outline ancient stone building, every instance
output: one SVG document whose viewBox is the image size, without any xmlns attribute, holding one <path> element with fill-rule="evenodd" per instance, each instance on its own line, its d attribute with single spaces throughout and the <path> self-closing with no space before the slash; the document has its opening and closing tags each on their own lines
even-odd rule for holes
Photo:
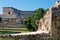
<svg viewBox="0 0 60 40">
<path fill-rule="evenodd" d="M 26 18 L 33 15 L 35 12 L 33 11 L 23 11 L 16 9 L 12 7 L 3 7 L 3 10 L 2 21 L 5 27 L 6 26 L 9 27 L 7 26 L 13 27 L 15 24 L 16 28 L 17 26 L 20 27 L 24 27 L 23 23 Z"/>
</svg>

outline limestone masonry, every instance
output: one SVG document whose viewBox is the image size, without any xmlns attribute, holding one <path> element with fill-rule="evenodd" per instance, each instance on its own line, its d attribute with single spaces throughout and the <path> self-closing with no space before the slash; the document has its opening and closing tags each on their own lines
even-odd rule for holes
<svg viewBox="0 0 60 40">
<path fill-rule="evenodd" d="M 16 9 L 12 7 L 3 7 L 3 11 L 2 18 L 2 23 L 5 25 L 3 26 L 2 27 L 6 26 L 4 27 L 24 27 L 23 23 L 25 19 L 29 17 L 30 16 L 31 16 L 36 12 L 32 11 L 23 11 Z"/>
</svg>

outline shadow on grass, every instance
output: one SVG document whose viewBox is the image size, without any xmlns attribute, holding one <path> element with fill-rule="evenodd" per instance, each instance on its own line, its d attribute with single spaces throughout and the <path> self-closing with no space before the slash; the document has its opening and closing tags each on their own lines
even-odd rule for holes
<svg viewBox="0 0 60 40">
<path fill-rule="evenodd" d="M 11 34 L 20 33 L 22 32 L 17 32 L 5 31 L 0 31 L 0 35 L 3 34 Z"/>
</svg>

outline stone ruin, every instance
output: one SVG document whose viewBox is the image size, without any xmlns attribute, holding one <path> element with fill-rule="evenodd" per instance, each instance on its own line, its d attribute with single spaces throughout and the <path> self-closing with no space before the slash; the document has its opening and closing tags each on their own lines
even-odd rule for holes
<svg viewBox="0 0 60 40">
<path fill-rule="evenodd" d="M 1 39 L 0 40 L 4 39 L 5 40 L 5 39 L 8 40 L 8 39 L 13 40 L 60 40 L 60 2 L 56 2 L 56 4 L 48 10 L 44 17 L 37 21 L 36 23 L 38 26 L 38 30 L 34 32 L 23 33 L 13 34 L 9 34 L 1 36 L 0 37 Z"/>
<path fill-rule="evenodd" d="M 24 11 L 16 9 L 12 7 L 3 7 L 3 11 L 2 18 L 2 23 L 0 23 L 0 27 L 5 28 L 21 28 L 22 27 L 23 29 L 24 25 L 25 24 L 23 24 L 26 18 L 30 17 L 31 16 L 36 12 L 34 11 Z"/>
</svg>

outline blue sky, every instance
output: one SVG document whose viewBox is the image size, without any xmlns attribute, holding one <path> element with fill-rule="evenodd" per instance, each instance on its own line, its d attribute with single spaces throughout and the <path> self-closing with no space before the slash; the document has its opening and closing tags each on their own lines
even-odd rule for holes
<svg viewBox="0 0 60 40">
<path fill-rule="evenodd" d="M 0 0 L 0 14 L 4 13 L 3 12 L 3 7 L 13 7 L 20 10 L 23 10 L 28 11 L 26 10 L 30 11 L 32 10 L 32 11 L 39 8 L 45 8 L 43 9 L 49 8 L 54 5 L 57 0 Z"/>
</svg>

